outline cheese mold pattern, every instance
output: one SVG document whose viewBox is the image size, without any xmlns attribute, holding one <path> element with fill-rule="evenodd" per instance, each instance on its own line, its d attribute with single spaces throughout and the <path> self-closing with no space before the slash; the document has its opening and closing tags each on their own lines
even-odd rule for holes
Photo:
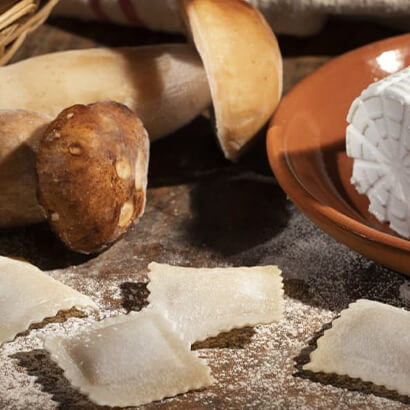
<svg viewBox="0 0 410 410">
<path fill-rule="evenodd" d="M 410 239 L 410 204 L 409 200 L 410 192 L 410 67 L 369 85 L 351 105 L 347 118 L 349 124 L 346 131 L 346 151 L 348 156 L 354 159 L 351 182 L 360 194 L 366 194 L 370 201 L 369 210 L 381 223 L 388 222 L 392 230 L 405 238 Z"/>
</svg>

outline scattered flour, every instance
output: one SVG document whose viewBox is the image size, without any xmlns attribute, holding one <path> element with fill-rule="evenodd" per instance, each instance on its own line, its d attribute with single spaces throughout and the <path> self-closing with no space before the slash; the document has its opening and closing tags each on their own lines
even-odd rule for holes
<svg viewBox="0 0 410 410">
<path fill-rule="evenodd" d="M 400 294 L 400 297 L 403 303 L 409 306 L 410 306 L 410 281 L 406 281 L 401 285 L 399 290 Z"/>
<path fill-rule="evenodd" d="M 380 409 L 388 410 L 409 408 L 410 400 L 371 385 L 329 376 L 322 378 L 301 372 L 300 367 L 305 363 L 318 335 L 350 302 L 363 297 L 402 307 L 408 299 L 408 286 L 403 286 L 403 277 L 377 265 L 348 250 L 317 229 L 289 204 L 290 213 L 285 232 L 279 231 L 271 238 L 242 251 L 226 256 L 206 247 L 174 248 L 175 241 L 190 243 L 176 228 L 167 237 L 168 215 L 164 210 L 164 230 L 159 220 L 158 237 L 149 237 L 159 242 L 147 245 L 146 241 L 152 222 L 140 221 L 139 231 L 131 229 L 128 239 L 134 243 L 133 248 L 123 239 L 98 257 L 79 266 L 49 272 L 53 277 L 93 298 L 101 308 L 100 319 L 142 308 L 146 297 L 146 266 L 150 260 L 186 265 L 202 264 L 202 260 L 209 261 L 207 266 L 278 264 L 283 270 L 285 296 L 285 316 L 279 323 L 232 331 L 194 346 L 197 353 L 211 368 L 217 383 L 206 390 L 192 392 L 141 407 L 141 409 L 249 409 Z M 41 336 L 54 333 L 69 334 L 99 319 L 93 316 L 85 317 L 70 317 L 66 320 L 54 320 L 42 327 L 33 329 L 0 348 L 0 409 L 5 410 L 36 409 L 43 410 L 56 409 L 89 410 L 98 408 L 71 387 L 59 368 L 53 363 L 42 347 Z M 180 207 L 177 218 L 187 218 L 187 208 Z M 184 188 L 173 187 L 174 195 L 187 195 Z M 161 210 L 167 204 L 155 203 L 155 198 L 150 201 Z"/>
</svg>

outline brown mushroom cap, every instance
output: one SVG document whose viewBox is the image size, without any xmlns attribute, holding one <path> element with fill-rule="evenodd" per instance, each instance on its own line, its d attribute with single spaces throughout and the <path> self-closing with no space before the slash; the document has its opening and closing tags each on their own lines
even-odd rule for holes
<svg viewBox="0 0 410 410">
<path fill-rule="evenodd" d="M 246 144 L 251 140 L 272 115 L 279 102 L 282 91 L 282 59 L 276 37 L 262 15 L 252 6 L 241 0 L 179 0 L 186 24 L 201 57 L 208 77 L 215 112 L 216 126 L 218 138 L 225 155 L 228 159 L 237 160 Z"/>
<path fill-rule="evenodd" d="M 124 105 L 113 102 L 101 102 L 89 105 L 75 105 L 62 111 L 58 116 L 47 128 L 41 141 L 37 156 L 38 198 L 52 227 L 64 243 L 70 248 L 79 252 L 88 253 L 99 251 L 115 240 L 124 232 L 134 219 L 143 213 L 145 204 L 149 150 L 149 142 L 147 133 L 138 117 Z"/>
</svg>

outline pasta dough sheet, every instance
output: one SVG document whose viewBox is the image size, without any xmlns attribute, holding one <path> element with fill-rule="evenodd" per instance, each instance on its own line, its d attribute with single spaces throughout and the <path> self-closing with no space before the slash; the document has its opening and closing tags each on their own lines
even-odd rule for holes
<svg viewBox="0 0 410 410">
<path fill-rule="evenodd" d="M 235 268 L 192 268 L 173 266 L 152 262 L 149 266 L 149 275 L 150 282 L 148 286 L 150 307 L 159 311 L 166 317 L 175 322 L 187 341 L 193 343 L 232 329 L 247 326 L 270 323 L 279 320 L 283 313 L 283 288 L 281 272 L 276 266 L 243 267 Z"/>
<path fill-rule="evenodd" d="M 316 372 L 335 373 L 341 375 L 347 375 L 353 378 L 359 378 L 365 381 L 384 386 L 401 394 L 410 396 L 410 312 L 381 303 L 363 299 L 350 305 L 348 309 L 344 310 L 339 318 L 334 321 L 331 329 L 327 330 L 318 341 L 318 348 L 310 354 L 311 361 L 302 368 Z"/>
<path fill-rule="evenodd" d="M 119 406 L 136 406 L 210 385 L 213 381 L 209 369 L 174 331 L 171 324 L 158 313 L 147 309 L 138 313 L 132 313 L 104 320 L 70 337 L 49 337 L 45 339 L 45 347 L 50 353 L 53 360 L 62 368 L 71 383 L 94 402 L 100 405 Z"/>
<path fill-rule="evenodd" d="M 96 304 L 90 298 L 55 280 L 34 266 L 26 262 L 0 256 L 0 345 L 5 342 L 13 340 L 17 334 L 28 329 L 31 323 L 41 322 L 44 318 L 55 316 L 58 311 L 71 309 L 73 307 L 90 307 L 97 310 Z"/>
</svg>

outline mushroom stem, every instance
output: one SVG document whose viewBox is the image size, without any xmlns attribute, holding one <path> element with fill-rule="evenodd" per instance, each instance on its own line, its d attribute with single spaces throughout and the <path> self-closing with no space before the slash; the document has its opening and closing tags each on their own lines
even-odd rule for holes
<svg viewBox="0 0 410 410">
<path fill-rule="evenodd" d="M 171 133 L 189 122 L 209 106 L 211 99 L 207 78 L 201 60 L 193 47 L 185 44 L 174 44 L 137 47 L 133 48 L 73 50 L 53 53 L 31 58 L 11 65 L 0 68 L 0 109 L 19 109 L 30 110 L 54 117 L 66 107 L 76 104 L 87 104 L 100 101 L 111 100 L 125 104 L 138 115 L 153 140 Z"/>
<path fill-rule="evenodd" d="M 0 110 L 0 227 L 21 226 L 41 222 L 44 216 L 36 197 L 36 173 L 35 168 L 36 154 L 41 136 L 51 118 L 35 112 L 23 110 Z"/>
</svg>

